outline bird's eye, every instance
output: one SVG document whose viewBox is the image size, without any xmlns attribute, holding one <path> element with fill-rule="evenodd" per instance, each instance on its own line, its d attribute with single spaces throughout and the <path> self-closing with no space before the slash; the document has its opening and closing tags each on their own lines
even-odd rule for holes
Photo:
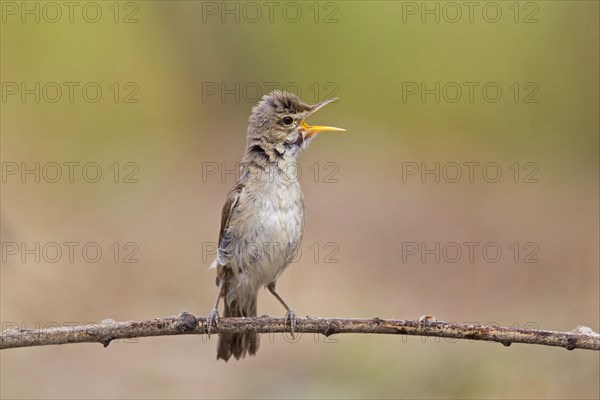
<svg viewBox="0 0 600 400">
<path fill-rule="evenodd" d="M 291 116 L 284 116 L 282 119 L 282 123 L 287 126 L 292 125 L 292 124 L 294 120 Z"/>
</svg>

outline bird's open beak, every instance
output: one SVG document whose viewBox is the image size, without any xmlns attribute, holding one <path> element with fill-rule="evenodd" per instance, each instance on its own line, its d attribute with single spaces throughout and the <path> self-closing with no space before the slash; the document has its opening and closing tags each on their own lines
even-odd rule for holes
<svg viewBox="0 0 600 400">
<path fill-rule="evenodd" d="M 309 137 L 317 133 L 326 132 L 342 132 L 346 129 L 336 127 L 328 126 L 311 126 L 305 123 L 304 118 L 301 123 L 301 130 L 305 132 L 306 136 Z M 312 106 L 310 112 L 307 117 L 309 116 L 327 104 L 339 99 L 333 97 L 333 99 L 329 99 L 316 104 Z"/>
</svg>

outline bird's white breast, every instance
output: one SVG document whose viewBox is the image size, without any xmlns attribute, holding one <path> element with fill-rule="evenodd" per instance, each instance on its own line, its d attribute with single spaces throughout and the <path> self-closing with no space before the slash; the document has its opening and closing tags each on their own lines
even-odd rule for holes
<svg viewBox="0 0 600 400">
<path fill-rule="evenodd" d="M 304 222 L 304 214 L 303 197 L 297 177 L 286 174 L 278 169 L 254 178 L 255 182 L 246 186 L 240 200 L 245 210 L 245 220 L 235 225 L 238 232 L 231 232 L 238 238 L 231 241 L 238 244 L 238 248 L 234 250 L 229 264 L 233 269 L 240 286 L 249 286 L 257 289 L 276 280 L 279 274 L 294 260 L 301 241 Z"/>
</svg>

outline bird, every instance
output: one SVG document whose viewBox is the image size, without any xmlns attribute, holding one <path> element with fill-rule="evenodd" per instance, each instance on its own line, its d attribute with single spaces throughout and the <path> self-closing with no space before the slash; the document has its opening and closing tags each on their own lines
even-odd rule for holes
<svg viewBox="0 0 600 400">
<path fill-rule="evenodd" d="M 276 290 L 276 283 L 281 274 L 296 256 L 304 232 L 304 199 L 296 172 L 298 156 L 320 132 L 342 132 L 346 129 L 329 126 L 310 126 L 304 120 L 326 105 L 339 99 L 333 98 L 311 105 L 304 102 L 294 93 L 276 90 L 263 96 L 252 109 L 247 130 L 245 153 L 241 162 L 239 178 L 228 194 L 222 211 L 216 258 L 209 268 L 216 269 L 218 294 L 207 320 L 208 335 L 220 321 L 218 306 L 221 298 L 224 303 L 223 317 L 257 317 L 257 300 L 259 289 L 266 287 L 286 310 L 285 320 L 293 336 L 296 326 L 296 315 Z M 259 346 L 259 334 L 252 332 L 220 334 L 217 349 L 217 359 L 228 361 L 232 355 L 236 360 L 256 353 Z"/>
</svg>

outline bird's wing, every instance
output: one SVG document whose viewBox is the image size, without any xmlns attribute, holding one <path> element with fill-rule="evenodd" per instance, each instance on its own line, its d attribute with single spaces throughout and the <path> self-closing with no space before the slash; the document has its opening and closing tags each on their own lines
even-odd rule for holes
<svg viewBox="0 0 600 400">
<path fill-rule="evenodd" d="M 230 256 L 228 249 L 231 239 L 231 233 L 229 230 L 229 225 L 232 215 L 236 212 L 236 208 L 239 203 L 239 199 L 245 187 L 245 182 L 240 181 L 229 192 L 225 203 L 222 212 L 220 233 L 219 234 L 219 245 L 217 255 L 217 263 L 224 266 L 228 263 Z"/>
</svg>

